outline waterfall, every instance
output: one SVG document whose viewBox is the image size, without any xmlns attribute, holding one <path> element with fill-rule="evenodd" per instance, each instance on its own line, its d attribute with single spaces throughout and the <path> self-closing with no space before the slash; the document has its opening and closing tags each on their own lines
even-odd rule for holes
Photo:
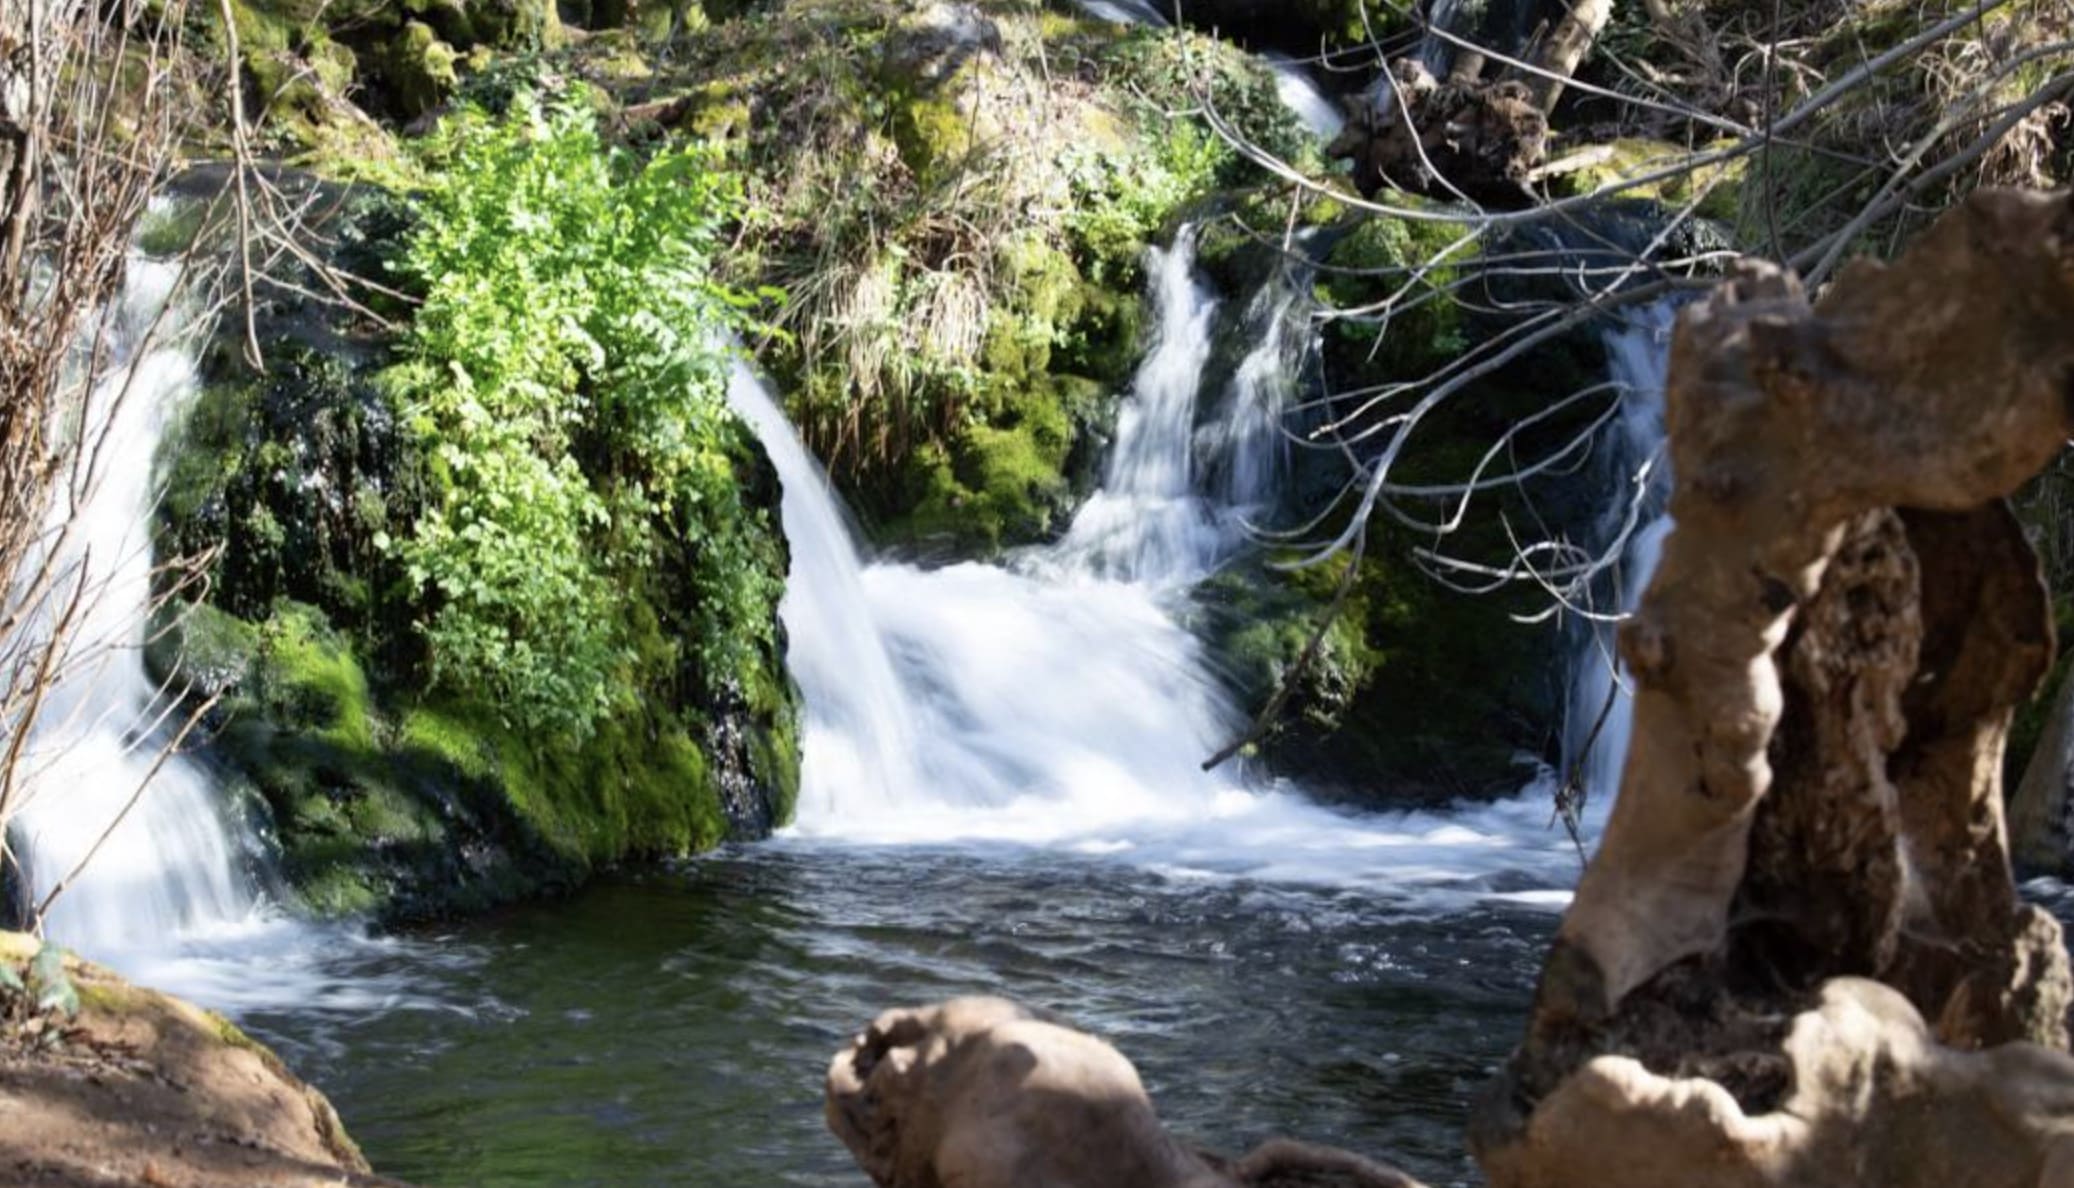
<svg viewBox="0 0 2074 1188">
<path fill-rule="evenodd" d="M 1140 25 L 1163 27 L 1169 23 L 1158 9 L 1148 0 L 1076 0 L 1079 7 L 1089 15 L 1115 24 Z"/>
<path fill-rule="evenodd" d="M 168 741 L 160 720 L 182 713 L 146 674 L 144 656 L 152 583 L 153 458 L 158 442 L 197 383 L 191 350 L 151 331 L 172 298 L 177 265 L 133 258 L 112 323 L 108 372 L 91 391 L 82 420 L 85 441 L 104 431 L 94 478 L 76 504 L 68 491 L 53 510 L 52 530 L 73 519 L 55 562 L 60 578 L 31 608 L 29 631 L 49 632 L 51 616 L 78 595 L 85 611 L 66 645 L 65 672 L 41 710 L 24 757 L 24 802 L 13 823 L 18 850 L 38 900 L 92 853 L 79 878 L 59 897 L 45 922 L 48 935 L 97 956 L 155 947 L 249 917 L 257 902 L 205 771 L 180 754 L 159 758 Z M 177 305 L 161 320 L 180 322 Z"/>
<path fill-rule="evenodd" d="M 1625 324 L 1604 334 L 1609 376 L 1620 392 L 1620 412 L 1608 427 L 1598 473 L 1607 498 L 1593 534 L 1592 547 L 1614 558 L 1610 581 L 1617 611 L 1632 611 L 1651 578 L 1672 523 L 1667 511 L 1670 482 L 1665 446 L 1664 399 L 1670 334 L 1678 304 L 1664 300 L 1634 312 Z M 1564 728 L 1565 770 L 1581 766 L 1583 787 L 1595 809 L 1608 807 L 1618 790 L 1630 738 L 1632 703 L 1625 671 L 1618 665 L 1612 624 L 1601 620 L 1586 625 L 1574 664 Z"/>
<path fill-rule="evenodd" d="M 1264 285 L 1255 298 L 1246 322 L 1259 337 L 1234 373 L 1224 415 L 1199 428 L 1197 450 L 1214 464 L 1215 488 L 1229 524 L 1246 515 L 1267 510 L 1281 497 L 1280 484 L 1289 471 L 1290 441 L 1287 420 L 1298 373 L 1310 344 L 1303 336 L 1311 333 L 1309 283 L 1311 273 L 1307 267 L 1290 267 L 1289 275 Z"/>
<path fill-rule="evenodd" d="M 1465 7 L 1465 0 L 1431 0 L 1426 15 L 1426 31 L 1422 37 L 1416 53 L 1417 60 L 1431 76 L 1437 79 L 1446 79 L 1452 66 L 1457 47 L 1441 33 L 1460 35 L 1457 25 Z"/>
<path fill-rule="evenodd" d="M 1183 227 L 1170 247 L 1149 252 L 1153 304 L 1158 315 L 1155 341 L 1134 377 L 1131 392 L 1119 411 L 1116 441 L 1103 485 L 1079 511 L 1055 554 L 1065 567 L 1123 580 L 1176 584 L 1198 579 L 1220 558 L 1228 542 L 1197 489 L 1193 443 L 1197 390 L 1210 353 L 1216 304 L 1195 274 L 1195 227 Z"/>
<path fill-rule="evenodd" d="M 865 559 L 819 465 L 804 451 L 765 385 L 746 368 L 736 370 L 729 399 L 764 442 L 784 485 L 782 516 L 793 556 L 782 613 L 788 632 L 788 662 L 804 700 L 802 791 L 793 844 L 1037 845 L 1110 855 L 1181 876 L 1353 884 L 1424 912 L 1491 897 L 1560 905 L 1577 858 L 1565 835 L 1549 828 L 1549 787 L 1540 784 L 1514 799 L 1435 812 L 1347 815 L 1226 768 L 1204 773 L 1200 764 L 1244 723 L 1190 632 L 1178 620 L 1189 586 L 1247 544 L 1241 521 L 1273 487 L 1287 442 L 1281 428 L 1294 335 L 1309 328 L 1293 311 L 1303 288 L 1279 279 L 1253 301 L 1245 321 L 1258 336 L 1226 389 L 1205 382 L 1213 301 L 1193 270 L 1193 232 L 1185 228 L 1170 247 L 1148 253 L 1147 274 L 1157 333 L 1122 402 L 1117 445 L 1104 480 L 1060 542 L 994 564 L 962 563 L 936 569 Z"/>
<path fill-rule="evenodd" d="M 1273 74 L 1279 98 L 1318 140 L 1329 141 L 1337 137 L 1344 126 L 1345 116 L 1338 102 L 1325 93 L 1308 71 L 1296 60 L 1280 53 L 1269 51 L 1258 56 Z"/>
<path fill-rule="evenodd" d="M 1191 454 L 1197 391 L 1209 352 L 1214 303 L 1194 273 L 1193 231 L 1184 229 L 1172 247 L 1148 253 L 1148 270 L 1159 329 L 1125 400 L 1107 480 L 1056 547 L 1027 553 L 1009 567 L 965 563 L 931 571 L 889 562 L 867 566 L 822 474 L 755 375 L 738 368 L 729 398 L 765 444 L 784 485 L 783 519 L 793 558 L 782 612 L 790 642 L 787 661 L 807 703 L 800 828 L 844 834 L 1045 839 L 1124 819 L 1173 818 L 1200 813 L 1233 784 L 1199 770 L 1200 760 L 1237 728 L 1238 714 L 1202 660 L 1197 642 L 1163 609 L 1162 597 L 1212 566 L 1235 539 L 1195 484 Z"/>
</svg>

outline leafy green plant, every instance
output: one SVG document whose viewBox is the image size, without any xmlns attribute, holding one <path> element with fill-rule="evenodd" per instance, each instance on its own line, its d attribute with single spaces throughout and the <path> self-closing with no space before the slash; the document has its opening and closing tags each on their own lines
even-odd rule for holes
<svg viewBox="0 0 2074 1188">
<path fill-rule="evenodd" d="M 433 178 L 402 265 L 425 294 L 389 386 L 430 462 L 435 494 L 409 536 L 377 542 L 398 557 L 431 611 L 422 621 L 437 685 L 500 710 L 516 726 L 584 739 L 600 719 L 688 660 L 709 690 L 736 685 L 768 639 L 778 584 L 766 562 L 770 526 L 742 498 L 736 470 L 746 437 L 724 402 L 730 336 L 752 301 L 714 281 L 709 265 L 740 199 L 739 182 L 700 147 L 667 150 L 645 159 L 603 142 L 580 91 L 550 109 L 521 93 L 501 120 L 472 109 L 446 121 L 424 149 Z M 658 645 L 648 603 L 682 601 L 683 628 Z"/>
</svg>

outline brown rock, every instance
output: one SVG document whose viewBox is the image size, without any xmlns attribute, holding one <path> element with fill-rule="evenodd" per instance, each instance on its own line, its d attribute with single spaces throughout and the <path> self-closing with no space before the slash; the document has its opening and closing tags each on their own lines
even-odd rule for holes
<svg viewBox="0 0 2074 1188">
<path fill-rule="evenodd" d="M 83 1004 L 76 1018 L 32 1020 L 61 1028 L 59 1043 L 36 1042 L 29 1026 L 0 1026 L 0 1183 L 64 1186 L 153 1185 L 168 1188 L 377 1188 L 402 1188 L 399 1182 L 373 1176 L 325 1097 L 290 1073 L 274 1055 L 218 1016 L 169 996 L 130 985 L 101 966 L 69 958 L 66 966 Z M 0 932 L 0 960 L 26 961 L 38 945 L 31 937 Z"/>
</svg>

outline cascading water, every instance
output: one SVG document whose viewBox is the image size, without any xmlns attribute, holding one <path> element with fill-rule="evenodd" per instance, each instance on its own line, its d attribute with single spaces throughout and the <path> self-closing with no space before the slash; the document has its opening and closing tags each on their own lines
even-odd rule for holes
<svg viewBox="0 0 2074 1188">
<path fill-rule="evenodd" d="M 784 608 L 791 667 L 806 702 L 803 789 L 795 836 L 822 844 L 1020 842 L 1115 855 L 1164 871 L 1305 882 L 1352 883 L 1435 905 L 1493 895 L 1560 903 L 1577 862 L 1566 837 L 1548 828 L 1548 789 L 1443 814 L 1345 815 L 1199 764 L 1241 725 L 1193 637 L 1170 614 L 1189 586 L 1245 544 L 1240 516 L 1266 492 L 1283 446 L 1278 374 L 1287 367 L 1290 291 L 1273 289 L 1260 300 L 1261 340 L 1240 368 L 1216 422 L 1197 428 L 1213 300 L 1195 277 L 1188 229 L 1147 261 L 1158 333 L 1125 399 L 1108 477 L 1058 544 L 1022 554 L 1005 566 L 966 563 L 933 570 L 886 562 L 864 565 L 825 479 L 754 375 L 738 370 L 730 399 L 762 437 L 785 486 L 783 516 L 794 559 Z"/>
<path fill-rule="evenodd" d="M 1084 571 L 1127 581 L 1179 583 L 1195 580 L 1220 558 L 1226 547 L 1225 535 L 1197 490 L 1193 444 L 1197 389 L 1211 352 L 1216 304 L 1194 274 L 1196 228 L 1183 227 L 1170 247 L 1149 252 L 1148 272 L 1159 322 L 1155 342 L 1134 376 L 1131 393 L 1119 411 L 1116 441 L 1103 486 L 1082 506 L 1053 559 L 1069 571 Z"/>
<path fill-rule="evenodd" d="M 156 498 L 152 461 L 157 442 L 197 383 L 191 353 L 152 329 L 179 320 L 177 309 L 164 316 L 178 271 L 173 264 L 133 259 L 111 328 L 108 376 L 92 390 L 83 418 L 87 440 L 102 432 L 95 474 L 77 505 L 61 495 L 52 526 L 72 522 L 55 559 L 60 578 L 34 609 L 47 633 L 51 615 L 78 595 L 85 612 L 66 642 L 66 671 L 42 709 L 25 755 L 24 803 L 14 822 L 19 851 L 38 899 L 79 870 L 45 920 L 48 934 L 97 957 L 165 946 L 178 938 L 244 921 L 257 902 L 205 772 L 180 754 L 164 756 L 160 719 L 179 712 L 146 674 L 144 659 L 153 566 L 149 525 Z"/>
<path fill-rule="evenodd" d="M 1160 11 L 1148 0 L 1077 0 L 1078 6 L 1091 16 L 1117 24 L 1163 26 L 1169 24 Z"/>
<path fill-rule="evenodd" d="M 1346 117 L 1339 103 L 1324 92 L 1306 69 L 1294 59 L 1276 52 L 1267 52 L 1260 55 L 1261 60 L 1274 75 L 1279 98 L 1299 119 L 1313 135 L 1323 141 L 1329 141 L 1336 137 L 1344 126 Z"/>
<path fill-rule="evenodd" d="M 1604 334 L 1610 377 L 1620 394 L 1621 410 L 1608 429 L 1601 461 L 1602 489 L 1609 493 L 1594 534 L 1594 548 L 1613 559 L 1610 585 L 1619 611 L 1634 608 L 1651 577 L 1672 524 L 1666 509 L 1670 483 L 1665 447 L 1664 400 L 1670 334 L 1678 306 L 1667 300 L 1637 310 L 1622 327 Z M 1630 736 L 1632 704 L 1624 670 L 1619 666 L 1610 622 L 1588 622 L 1574 667 L 1564 731 L 1565 766 L 1581 772 L 1581 785 L 1593 806 L 1609 805 L 1619 785 Z"/>
<path fill-rule="evenodd" d="M 1196 642 L 1164 613 L 1160 594 L 1212 564 L 1229 539 L 1189 481 L 1195 386 L 1207 356 L 1212 302 L 1193 277 L 1191 235 L 1150 259 L 1161 330 L 1123 409 L 1110 479 L 1057 547 L 1026 555 L 1012 568 L 967 563 L 929 571 L 891 562 L 861 567 L 852 538 L 822 476 L 753 374 L 737 371 L 730 397 L 769 450 L 785 487 L 783 514 L 794 560 L 783 610 L 790 642 L 788 661 L 807 703 L 800 830 L 853 839 L 1079 839 L 1120 822 L 1188 819 L 1214 810 L 1230 782 L 1201 772 L 1198 763 L 1235 726 L 1234 710 L 1201 662 Z"/>
</svg>

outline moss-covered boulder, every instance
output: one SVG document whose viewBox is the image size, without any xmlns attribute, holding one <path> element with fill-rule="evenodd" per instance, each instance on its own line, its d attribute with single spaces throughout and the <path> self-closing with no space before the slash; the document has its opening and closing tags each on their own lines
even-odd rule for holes
<svg viewBox="0 0 2074 1188">
<path fill-rule="evenodd" d="M 254 327 L 268 364 L 254 375 L 241 355 L 242 319 L 232 318 L 204 358 L 204 385 L 163 448 L 167 489 L 157 520 L 160 554 L 204 558 L 206 581 L 170 604 L 146 658 L 162 678 L 215 698 L 202 750 L 243 800 L 276 852 L 288 891 L 312 912 L 405 919 L 469 910 L 578 881 L 602 864 L 695 852 L 729 838 L 761 837 L 790 817 L 798 785 L 797 696 L 784 672 L 774 596 L 760 610 L 768 621 L 744 671 L 715 682 L 693 668 L 698 587 L 684 583 L 691 562 L 664 551 L 645 583 L 629 590 L 630 637 L 642 658 L 621 711 L 578 738 L 543 737 L 490 698 L 467 696 L 434 679 L 425 634 L 426 594 L 387 542 L 410 532 L 440 490 L 437 469 L 387 381 L 398 346 L 394 331 L 315 296 L 319 285 L 308 275 L 259 289 Z M 370 276 L 409 234 L 409 207 L 373 191 L 308 190 L 337 265 Z M 763 588 L 779 589 L 787 555 L 775 529 L 778 488 L 768 462 L 745 429 L 737 429 L 728 465 L 753 514 L 750 563 L 769 571 Z"/>
<path fill-rule="evenodd" d="M 1303 143 L 1264 69 L 1228 45 L 1197 35 L 1178 40 L 1004 0 L 961 5 L 927 0 L 793 0 L 702 30 L 667 67 L 611 87 L 627 110 L 655 120 L 658 135 L 692 133 L 729 150 L 747 178 L 751 205 L 762 213 L 730 259 L 735 279 L 787 291 L 761 355 L 786 392 L 796 424 L 876 539 L 896 547 L 977 555 L 1055 535 L 1082 494 L 1117 396 L 1139 352 L 1139 256 L 1191 204 L 1245 177 L 1245 165 L 1201 125 L 1167 114 L 1188 108 L 1196 84 L 1210 85 L 1222 110 L 1263 140 L 1296 154 Z"/>
<path fill-rule="evenodd" d="M 1350 557 L 1313 568 L 1288 570 L 1252 565 L 1227 570 L 1196 594 L 1212 655 L 1244 705 L 1262 707 L 1286 681 L 1295 681 L 1283 711 L 1254 750 L 1273 772 L 1293 778 L 1312 794 L 1369 808 L 1395 808 L 1506 794 L 1519 789 L 1549 749 L 1558 709 L 1555 632 L 1511 623 L 1501 606 L 1448 591 L 1419 571 L 1408 556 L 1408 542 L 1378 529 L 1340 613 L 1327 615 Z M 1321 621 L 1328 626 L 1309 663 L 1297 666 Z"/>
</svg>

